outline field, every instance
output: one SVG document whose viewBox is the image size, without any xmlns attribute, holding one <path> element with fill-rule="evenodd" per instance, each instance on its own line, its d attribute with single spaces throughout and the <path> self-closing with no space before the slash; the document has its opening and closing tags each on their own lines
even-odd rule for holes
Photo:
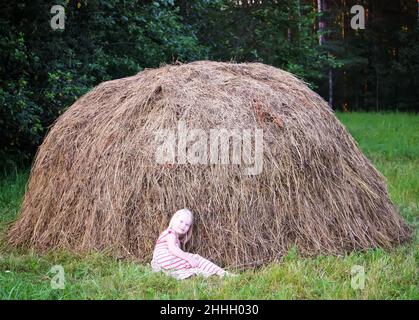
<svg viewBox="0 0 419 320">
<path fill-rule="evenodd" d="M 415 230 L 414 242 L 388 252 L 380 249 L 363 252 L 354 252 L 346 256 L 319 256 L 315 258 L 301 258 L 295 249 L 290 250 L 280 263 L 242 272 L 236 277 L 224 279 L 213 278 L 207 279 L 199 277 L 180 282 L 160 274 L 152 273 L 150 265 L 140 265 L 131 261 L 118 261 L 99 253 L 93 253 L 87 256 L 76 256 L 66 252 L 55 252 L 44 255 L 6 247 L 3 239 L 0 246 L 0 299 L 419 299 L 419 252 L 418 243 L 419 189 L 419 116 L 400 113 L 339 113 L 338 116 L 354 137 L 363 151 L 387 179 L 390 196 L 404 217 Z M 6 227 L 18 214 L 28 176 L 28 170 L 0 173 L 0 234 L 3 238 Z M 52 289 L 51 280 L 55 275 L 50 269 L 55 265 L 61 265 L 65 273 L 65 289 Z M 362 273 L 350 274 L 353 268 L 364 268 L 365 282 L 361 280 Z"/>
</svg>

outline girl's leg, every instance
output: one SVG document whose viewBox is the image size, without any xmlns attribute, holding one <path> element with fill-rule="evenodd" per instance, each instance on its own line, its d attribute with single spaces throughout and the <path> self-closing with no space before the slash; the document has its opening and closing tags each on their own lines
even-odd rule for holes
<svg viewBox="0 0 419 320">
<path fill-rule="evenodd" d="M 206 276 L 214 275 L 215 274 L 220 276 L 224 276 L 226 272 L 221 268 L 215 264 L 208 260 L 197 254 L 192 255 L 198 260 L 198 264 L 197 268 L 198 272 L 199 273 Z"/>
</svg>

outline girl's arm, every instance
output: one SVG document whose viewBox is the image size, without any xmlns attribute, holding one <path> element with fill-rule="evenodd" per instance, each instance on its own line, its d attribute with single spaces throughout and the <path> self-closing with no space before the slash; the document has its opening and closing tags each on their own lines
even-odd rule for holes
<svg viewBox="0 0 419 320">
<path fill-rule="evenodd" d="M 188 254 L 178 247 L 176 245 L 176 236 L 173 234 L 171 233 L 167 235 L 167 239 L 168 249 L 170 253 L 182 259 L 188 261 L 193 267 L 196 263 L 191 258 Z"/>
</svg>

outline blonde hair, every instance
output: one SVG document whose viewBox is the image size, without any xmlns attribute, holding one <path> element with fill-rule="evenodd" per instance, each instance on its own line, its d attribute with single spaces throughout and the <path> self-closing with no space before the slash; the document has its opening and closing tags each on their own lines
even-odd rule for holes
<svg viewBox="0 0 419 320">
<path fill-rule="evenodd" d="M 192 234 L 193 218 L 193 213 L 188 209 L 186 207 L 175 212 L 170 220 L 169 224 L 169 228 L 173 228 L 173 225 L 176 218 L 181 214 L 188 214 L 191 220 L 191 224 L 186 234 L 178 238 L 181 243 L 183 248 L 185 248 L 186 243 L 191 239 Z"/>
</svg>

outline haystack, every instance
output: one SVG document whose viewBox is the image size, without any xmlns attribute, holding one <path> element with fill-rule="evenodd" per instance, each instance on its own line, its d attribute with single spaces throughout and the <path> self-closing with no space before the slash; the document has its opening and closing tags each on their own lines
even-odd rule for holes
<svg viewBox="0 0 419 320">
<path fill-rule="evenodd" d="M 157 235 L 167 226 L 171 215 L 180 208 L 189 207 L 195 214 L 195 226 L 188 250 L 201 254 L 221 265 L 244 266 L 266 263 L 278 259 L 294 244 L 302 254 L 340 254 L 350 251 L 377 247 L 390 248 L 409 239 L 411 232 L 390 200 L 383 177 L 362 153 L 354 140 L 328 107 L 324 100 L 293 75 L 277 68 L 259 63 L 228 63 L 199 61 L 186 64 L 165 65 L 157 69 L 146 69 L 134 76 L 102 83 L 78 100 L 57 120 L 40 147 L 33 165 L 20 216 L 9 230 L 9 243 L 18 246 L 33 247 L 41 251 L 58 248 L 66 248 L 78 253 L 93 250 L 106 250 L 116 256 L 133 257 L 143 262 L 150 261 Z M 249 160 L 256 152 L 256 132 L 263 132 L 262 170 L 249 173 L 250 162 L 245 162 L 245 146 L 241 144 L 242 158 L 216 163 L 210 161 L 210 151 L 196 161 L 180 159 L 179 126 L 207 133 L 224 129 L 245 137 L 245 129 L 252 134 Z M 157 157 L 163 144 L 160 140 L 162 132 L 174 136 L 175 147 L 167 146 L 166 163 Z M 185 147 L 189 153 L 197 138 L 188 137 Z M 228 151 L 231 156 L 234 144 L 230 142 Z"/>
</svg>

